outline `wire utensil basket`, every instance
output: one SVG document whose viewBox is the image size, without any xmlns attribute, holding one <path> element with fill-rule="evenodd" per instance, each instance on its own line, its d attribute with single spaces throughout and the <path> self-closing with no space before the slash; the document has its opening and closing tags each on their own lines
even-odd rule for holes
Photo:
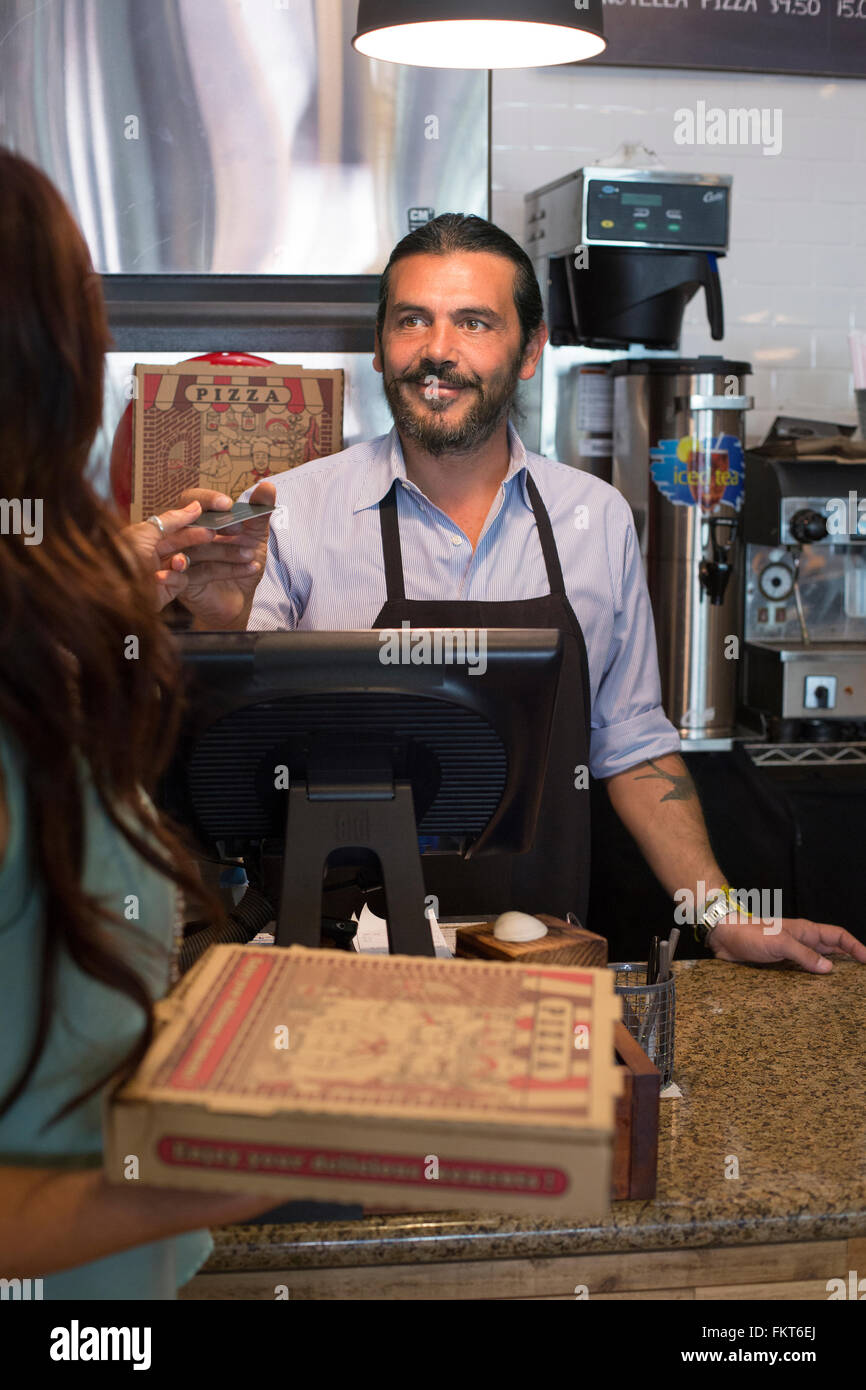
<svg viewBox="0 0 866 1390">
<path fill-rule="evenodd" d="M 673 974 L 666 980 L 650 985 L 646 983 L 647 962 L 626 963 L 610 963 L 609 968 L 616 972 L 615 992 L 623 998 L 623 1024 L 661 1073 L 661 1088 L 666 1087 L 672 1079 L 674 1059 L 675 1021 L 675 991 Z"/>
</svg>

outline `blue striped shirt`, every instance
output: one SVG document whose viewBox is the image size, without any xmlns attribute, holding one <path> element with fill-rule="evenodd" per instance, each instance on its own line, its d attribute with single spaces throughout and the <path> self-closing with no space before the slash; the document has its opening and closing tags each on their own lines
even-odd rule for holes
<svg viewBox="0 0 866 1390">
<path fill-rule="evenodd" d="M 527 451 L 509 420 L 510 465 L 495 498 L 474 552 L 464 532 L 407 478 L 398 430 L 275 476 L 278 509 L 271 523 L 266 570 L 257 588 L 248 626 L 252 630 L 370 629 L 387 598 L 378 504 L 398 478 L 397 504 L 407 599 L 502 601 L 535 598 L 550 592 L 535 520 L 526 489 L 526 472 L 530 470 L 551 520 L 568 597 L 583 630 L 588 656 L 591 698 L 591 774 L 607 778 L 642 761 L 680 750 L 679 735 L 663 713 L 653 618 L 630 507 L 618 490 L 587 473 Z"/>
</svg>

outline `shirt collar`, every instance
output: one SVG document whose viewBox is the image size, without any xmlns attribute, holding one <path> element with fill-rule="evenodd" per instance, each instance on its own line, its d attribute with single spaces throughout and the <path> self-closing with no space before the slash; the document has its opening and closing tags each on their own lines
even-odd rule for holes
<svg viewBox="0 0 866 1390">
<path fill-rule="evenodd" d="M 416 486 L 407 480 L 405 463 L 400 438 L 395 424 L 387 435 L 381 437 L 368 465 L 359 489 L 353 511 L 357 512 L 379 504 L 387 494 L 395 479 L 402 481 L 410 488 Z M 531 506 L 526 489 L 526 476 L 528 465 L 526 449 L 510 418 L 506 424 L 510 451 L 509 467 L 503 479 L 503 486 L 508 484 L 513 477 L 519 477 L 519 488 L 524 504 Z"/>
</svg>

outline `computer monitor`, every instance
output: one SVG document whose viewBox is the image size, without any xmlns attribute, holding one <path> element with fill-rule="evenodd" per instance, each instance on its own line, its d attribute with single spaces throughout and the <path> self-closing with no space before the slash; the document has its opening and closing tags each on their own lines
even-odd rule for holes
<svg viewBox="0 0 866 1390">
<path fill-rule="evenodd" d="M 401 630 L 177 634 L 189 698 L 181 739 L 161 793 L 164 806 L 204 844 L 227 856 L 281 858 L 276 944 L 320 945 L 323 879 L 327 865 L 381 866 L 391 952 L 434 955 L 430 926 L 424 915 L 424 885 L 419 844 L 443 840 L 468 858 L 487 853 L 520 853 L 531 848 L 543 786 L 562 655 L 561 634 L 548 629 L 410 629 L 406 623 Z"/>
</svg>

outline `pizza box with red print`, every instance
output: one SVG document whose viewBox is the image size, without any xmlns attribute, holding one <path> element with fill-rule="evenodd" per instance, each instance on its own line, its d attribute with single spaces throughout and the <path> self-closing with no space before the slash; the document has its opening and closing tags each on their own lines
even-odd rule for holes
<svg viewBox="0 0 866 1390">
<path fill-rule="evenodd" d="M 256 482 L 306 462 L 338 452 L 343 448 L 343 372 L 263 362 L 258 365 L 191 360 L 171 365 L 135 365 L 132 421 L 133 467 L 130 519 L 134 522 L 175 507 L 182 493 L 190 487 L 212 488 L 236 499 Z"/>
<path fill-rule="evenodd" d="M 528 1212 L 590 1220 L 604 1215 L 610 1203 L 614 1106 L 622 1084 L 614 1060 L 614 1026 L 621 1013 L 611 971 L 397 956 L 368 956 L 326 949 L 214 946 L 157 1008 L 157 1034 L 135 1075 L 116 1089 L 106 1109 L 106 1171 L 110 1182 L 139 1181 L 160 1186 L 273 1193 L 276 1202 L 301 1199 L 352 1202 L 404 1210 L 468 1208 L 494 1212 Z"/>
</svg>

